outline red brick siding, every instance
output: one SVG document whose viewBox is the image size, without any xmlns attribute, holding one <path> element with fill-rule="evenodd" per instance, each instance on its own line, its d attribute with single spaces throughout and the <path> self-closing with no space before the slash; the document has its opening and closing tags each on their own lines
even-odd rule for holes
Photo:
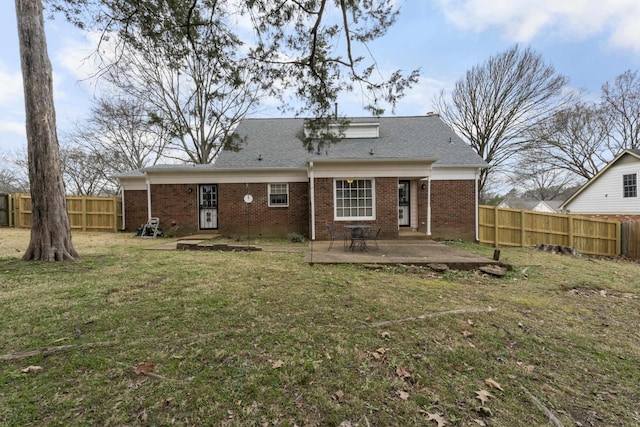
<svg viewBox="0 0 640 427">
<path fill-rule="evenodd" d="M 432 217 L 431 226 L 432 238 L 475 240 L 476 211 L 475 198 L 475 182 L 471 180 L 450 180 L 446 181 L 431 181 L 431 209 Z M 420 215 L 420 224 L 426 215 L 421 213 L 426 212 L 426 201 Z M 426 231 L 426 225 L 420 225 L 420 231 Z"/>
<path fill-rule="evenodd" d="M 194 184 L 153 184 L 151 187 L 151 194 L 152 216 L 160 218 L 160 227 L 165 231 L 169 229 L 174 223 L 179 226 L 181 234 L 194 232 L 198 230 L 198 186 Z"/>
<path fill-rule="evenodd" d="M 247 191 L 246 184 L 218 184 L 218 221 L 220 234 L 232 236 L 247 236 L 247 209 L 249 209 L 249 232 L 255 236 L 276 236 L 283 237 L 292 231 L 310 237 L 310 213 L 308 183 L 289 183 L 289 207 L 268 207 L 266 182 L 249 184 L 249 191 L 254 199 L 249 208 L 242 200 Z M 432 238 L 475 240 L 475 183 L 471 180 L 452 180 L 448 181 L 432 181 L 431 185 L 432 229 Z M 152 215 L 160 218 L 161 227 L 169 228 L 173 221 L 180 226 L 181 233 L 198 231 L 198 184 L 159 184 L 151 186 L 152 198 Z M 380 238 L 394 239 L 398 237 L 397 178 L 375 178 L 376 220 L 361 222 L 383 227 Z M 315 178 L 316 239 L 329 239 L 326 222 L 334 222 L 333 178 Z M 147 194 L 145 190 L 130 190 L 125 192 L 125 218 L 127 231 L 134 231 L 147 221 Z M 426 232 L 426 215 L 428 190 L 418 187 L 418 227 L 420 232 Z"/>
<path fill-rule="evenodd" d="M 124 192 L 124 203 L 125 231 L 134 232 L 143 224 L 147 223 L 148 218 L 147 215 L 147 190 L 128 190 Z"/>
<path fill-rule="evenodd" d="M 221 234 L 237 237 L 246 236 L 248 232 L 253 236 L 278 237 L 284 237 L 288 234 L 294 232 L 309 237 L 309 206 L 308 183 L 289 183 L 289 207 L 268 207 L 268 183 L 253 183 L 248 186 L 248 191 L 253 197 L 252 203 L 248 206 L 243 199 L 247 191 L 247 186 L 243 184 L 220 184 L 218 188 L 219 199 L 218 212 L 219 230 Z"/>
<path fill-rule="evenodd" d="M 375 178 L 376 221 L 357 221 L 358 223 L 367 224 L 371 224 L 374 228 L 383 227 L 379 238 L 384 239 L 397 238 L 398 234 L 398 191 L 396 178 Z M 330 238 L 326 224 L 328 221 L 337 225 L 350 223 L 352 221 L 334 221 L 334 182 L 333 178 L 315 178 L 315 189 L 316 239 L 321 240 Z"/>
</svg>

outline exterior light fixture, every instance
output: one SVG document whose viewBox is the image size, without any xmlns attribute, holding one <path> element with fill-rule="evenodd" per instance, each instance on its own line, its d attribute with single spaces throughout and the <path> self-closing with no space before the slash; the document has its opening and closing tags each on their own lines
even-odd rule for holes
<svg viewBox="0 0 640 427">
<path fill-rule="evenodd" d="M 346 180 L 348 184 L 352 184 L 354 180 L 351 178 L 350 178 Z"/>
</svg>

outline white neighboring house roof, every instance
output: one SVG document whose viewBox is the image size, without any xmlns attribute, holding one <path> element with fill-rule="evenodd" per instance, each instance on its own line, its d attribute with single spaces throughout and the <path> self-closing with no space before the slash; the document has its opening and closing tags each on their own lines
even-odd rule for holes
<svg viewBox="0 0 640 427">
<path fill-rule="evenodd" d="M 559 207 L 562 203 L 562 201 L 552 200 L 521 199 L 520 199 L 510 198 L 502 201 L 497 207 L 506 208 L 528 210 L 540 212 L 555 213 L 559 212 Z"/>
<path fill-rule="evenodd" d="M 602 169 L 592 178 L 581 187 L 558 208 L 562 211 L 566 211 L 571 203 L 578 198 L 583 193 L 603 176 L 604 176 L 609 169 L 610 169 L 624 157 L 629 156 L 639 162 L 640 162 L 640 149 L 626 149 L 619 154 L 613 159 Z"/>
</svg>

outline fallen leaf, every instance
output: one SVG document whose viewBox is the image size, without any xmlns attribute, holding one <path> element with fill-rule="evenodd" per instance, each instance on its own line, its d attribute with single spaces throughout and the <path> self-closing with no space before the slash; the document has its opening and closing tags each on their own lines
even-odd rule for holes
<svg viewBox="0 0 640 427">
<path fill-rule="evenodd" d="M 410 378 L 411 376 L 411 374 L 405 367 L 401 366 L 397 366 L 396 369 L 396 373 L 399 377 L 404 378 Z"/>
<path fill-rule="evenodd" d="M 41 366 L 36 366 L 32 365 L 21 370 L 22 373 L 36 373 L 42 371 L 44 368 Z"/>
<path fill-rule="evenodd" d="M 491 397 L 495 397 L 492 394 L 487 391 L 483 389 L 483 390 L 476 391 L 476 398 L 480 400 L 481 401 L 483 405 L 487 403 Z"/>
<path fill-rule="evenodd" d="M 473 335 L 473 333 L 467 330 L 464 330 L 461 332 L 464 337 L 472 337 Z"/>
<path fill-rule="evenodd" d="M 374 358 L 378 360 L 382 358 L 386 352 L 386 349 L 384 348 L 379 348 L 370 354 L 374 357 Z"/>
<path fill-rule="evenodd" d="M 140 363 L 135 369 L 135 374 L 138 375 L 146 375 L 149 373 L 154 371 L 155 367 L 153 363 L 145 361 L 145 362 Z"/>
<path fill-rule="evenodd" d="M 272 361 L 272 367 L 273 369 L 277 369 L 281 368 L 284 364 L 284 361 L 279 359 L 280 360 Z"/>
<path fill-rule="evenodd" d="M 444 418 L 438 413 L 427 413 L 428 417 L 428 420 L 437 422 L 438 427 L 442 427 L 446 425 L 446 422 Z"/>
<path fill-rule="evenodd" d="M 382 331 L 384 332 L 380 332 L 382 333 L 380 334 L 382 338 L 389 339 L 390 337 L 390 332 L 386 331 Z"/>
<path fill-rule="evenodd" d="M 487 378 L 489 379 L 485 379 L 485 384 L 489 386 L 491 388 L 495 388 L 501 390 L 499 391 L 504 391 L 500 384 L 498 382 L 491 378 Z"/>
<path fill-rule="evenodd" d="M 488 425 L 481 419 L 473 419 L 474 422 L 479 425 L 483 427 L 485 427 Z"/>
<path fill-rule="evenodd" d="M 467 324 L 471 326 L 474 326 L 474 324 L 473 320 L 469 319 L 467 319 Z"/>
<path fill-rule="evenodd" d="M 339 402 L 343 402 L 344 400 L 344 392 L 340 390 L 339 390 L 335 392 L 332 397 L 333 399 Z"/>
<path fill-rule="evenodd" d="M 400 391 L 396 391 L 397 395 L 403 400 L 405 400 L 405 401 L 409 399 L 409 393 L 403 390 L 398 390 Z"/>
</svg>

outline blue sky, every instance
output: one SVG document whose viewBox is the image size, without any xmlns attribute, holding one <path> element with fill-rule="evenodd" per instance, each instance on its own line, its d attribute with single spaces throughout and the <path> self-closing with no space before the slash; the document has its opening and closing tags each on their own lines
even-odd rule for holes
<svg viewBox="0 0 640 427">
<path fill-rule="evenodd" d="M 421 115 L 433 110 L 433 98 L 442 89 L 447 90 L 473 66 L 517 43 L 530 45 L 561 73 L 569 78 L 571 86 L 588 91 L 591 97 L 598 99 L 601 85 L 627 70 L 640 69 L 640 1 L 634 0 L 397 0 L 402 10 L 398 21 L 383 39 L 369 46 L 383 73 L 398 69 L 409 70 L 421 68 L 421 80 L 398 105 L 395 113 L 399 115 Z M 54 72 L 54 96 L 59 130 L 63 131 L 84 118 L 97 89 L 86 77 L 91 67 L 85 60 L 92 48 L 91 38 L 67 24 L 61 19 L 47 22 L 47 39 Z M 24 111 L 14 4 L 12 0 L 1 0 L 0 8 L 0 155 L 26 151 L 26 137 L 24 127 Z M 340 113 L 357 116 L 368 115 L 358 94 L 346 94 L 340 100 Z M 258 111 L 258 117 L 280 115 L 275 109 L 266 106 Z"/>
</svg>

